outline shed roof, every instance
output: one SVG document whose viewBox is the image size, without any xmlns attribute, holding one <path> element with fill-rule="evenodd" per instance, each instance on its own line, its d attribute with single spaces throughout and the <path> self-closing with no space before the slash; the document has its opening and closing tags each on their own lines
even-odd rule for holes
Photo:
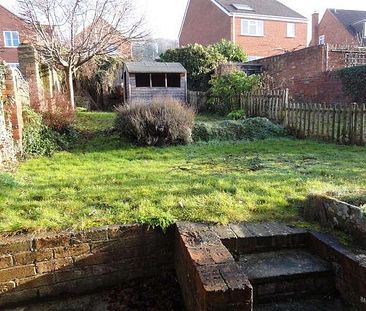
<svg viewBox="0 0 366 311">
<path fill-rule="evenodd" d="M 129 73 L 185 73 L 187 72 L 185 68 L 179 63 L 173 63 L 153 62 L 126 62 L 125 65 Z"/>
</svg>

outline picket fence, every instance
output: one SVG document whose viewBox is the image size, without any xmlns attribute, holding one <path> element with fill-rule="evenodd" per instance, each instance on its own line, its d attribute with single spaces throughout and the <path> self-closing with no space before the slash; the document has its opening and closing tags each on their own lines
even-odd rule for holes
<svg viewBox="0 0 366 311">
<path fill-rule="evenodd" d="M 342 144 L 346 144 L 365 145 L 366 139 L 366 105 L 362 103 L 332 104 L 299 102 L 290 100 L 288 89 L 282 90 L 260 91 L 244 94 L 234 99 L 238 102 L 238 107 L 244 110 L 249 117 L 266 117 L 274 122 L 282 125 L 291 133 L 299 137 L 304 138 L 309 137 Z M 196 107 L 201 106 L 204 99 L 207 103 L 207 97 L 205 93 L 201 93 L 196 95 L 191 94 L 191 98 L 194 98 Z"/>
</svg>

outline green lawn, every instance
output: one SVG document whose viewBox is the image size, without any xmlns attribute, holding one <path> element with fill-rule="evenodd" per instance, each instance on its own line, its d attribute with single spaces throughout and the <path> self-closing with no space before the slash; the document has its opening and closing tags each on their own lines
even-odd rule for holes
<svg viewBox="0 0 366 311">
<path fill-rule="evenodd" d="M 109 113 L 78 113 L 78 128 L 96 133 L 84 136 L 71 152 L 60 152 L 49 158 L 32 159 L 22 163 L 14 174 L 0 172 L 0 231 L 82 228 L 115 223 L 142 222 L 164 226 L 176 220 L 206 221 L 224 223 L 235 221 L 280 219 L 285 220 L 297 220 L 299 216 L 298 207 L 309 191 L 324 191 L 328 190 L 366 188 L 366 149 L 361 147 L 339 146 L 285 138 L 253 142 L 224 142 L 162 148 L 143 148 L 122 144 L 114 134 L 96 132 L 113 127 L 114 114 Z"/>
</svg>

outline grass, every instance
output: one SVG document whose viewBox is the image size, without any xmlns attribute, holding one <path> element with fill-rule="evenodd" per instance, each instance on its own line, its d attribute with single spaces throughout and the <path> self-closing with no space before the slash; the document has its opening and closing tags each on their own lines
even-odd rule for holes
<svg viewBox="0 0 366 311">
<path fill-rule="evenodd" d="M 31 231 L 72 228 L 77 229 L 116 223 L 130 223 L 135 222 L 166 226 L 176 220 L 205 221 L 217 223 L 224 223 L 237 221 L 278 220 L 297 220 L 299 216 L 299 206 L 306 195 L 312 191 L 328 191 L 338 189 L 361 189 L 366 187 L 366 148 L 325 144 L 312 141 L 282 138 L 251 142 L 220 142 L 161 148 L 144 148 L 123 144 L 113 132 L 97 132 L 112 127 L 114 117 L 113 113 L 79 113 L 77 128 L 95 133 L 83 137 L 74 149 L 68 152 L 60 152 L 49 158 L 32 159 L 22 163 L 14 174 L 0 172 L 0 232 L 23 230 Z"/>
</svg>

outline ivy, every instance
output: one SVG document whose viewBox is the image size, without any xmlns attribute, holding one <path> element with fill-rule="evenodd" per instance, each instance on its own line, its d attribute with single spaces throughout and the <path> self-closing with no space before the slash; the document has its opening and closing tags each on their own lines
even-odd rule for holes
<svg viewBox="0 0 366 311">
<path fill-rule="evenodd" d="M 365 89 L 366 81 L 366 65 L 361 65 L 363 66 L 358 66 L 347 68 L 342 69 L 337 71 L 338 77 L 342 80 L 344 91 L 347 95 L 351 97 L 353 101 L 358 102 L 366 102 L 366 87 Z"/>
</svg>

